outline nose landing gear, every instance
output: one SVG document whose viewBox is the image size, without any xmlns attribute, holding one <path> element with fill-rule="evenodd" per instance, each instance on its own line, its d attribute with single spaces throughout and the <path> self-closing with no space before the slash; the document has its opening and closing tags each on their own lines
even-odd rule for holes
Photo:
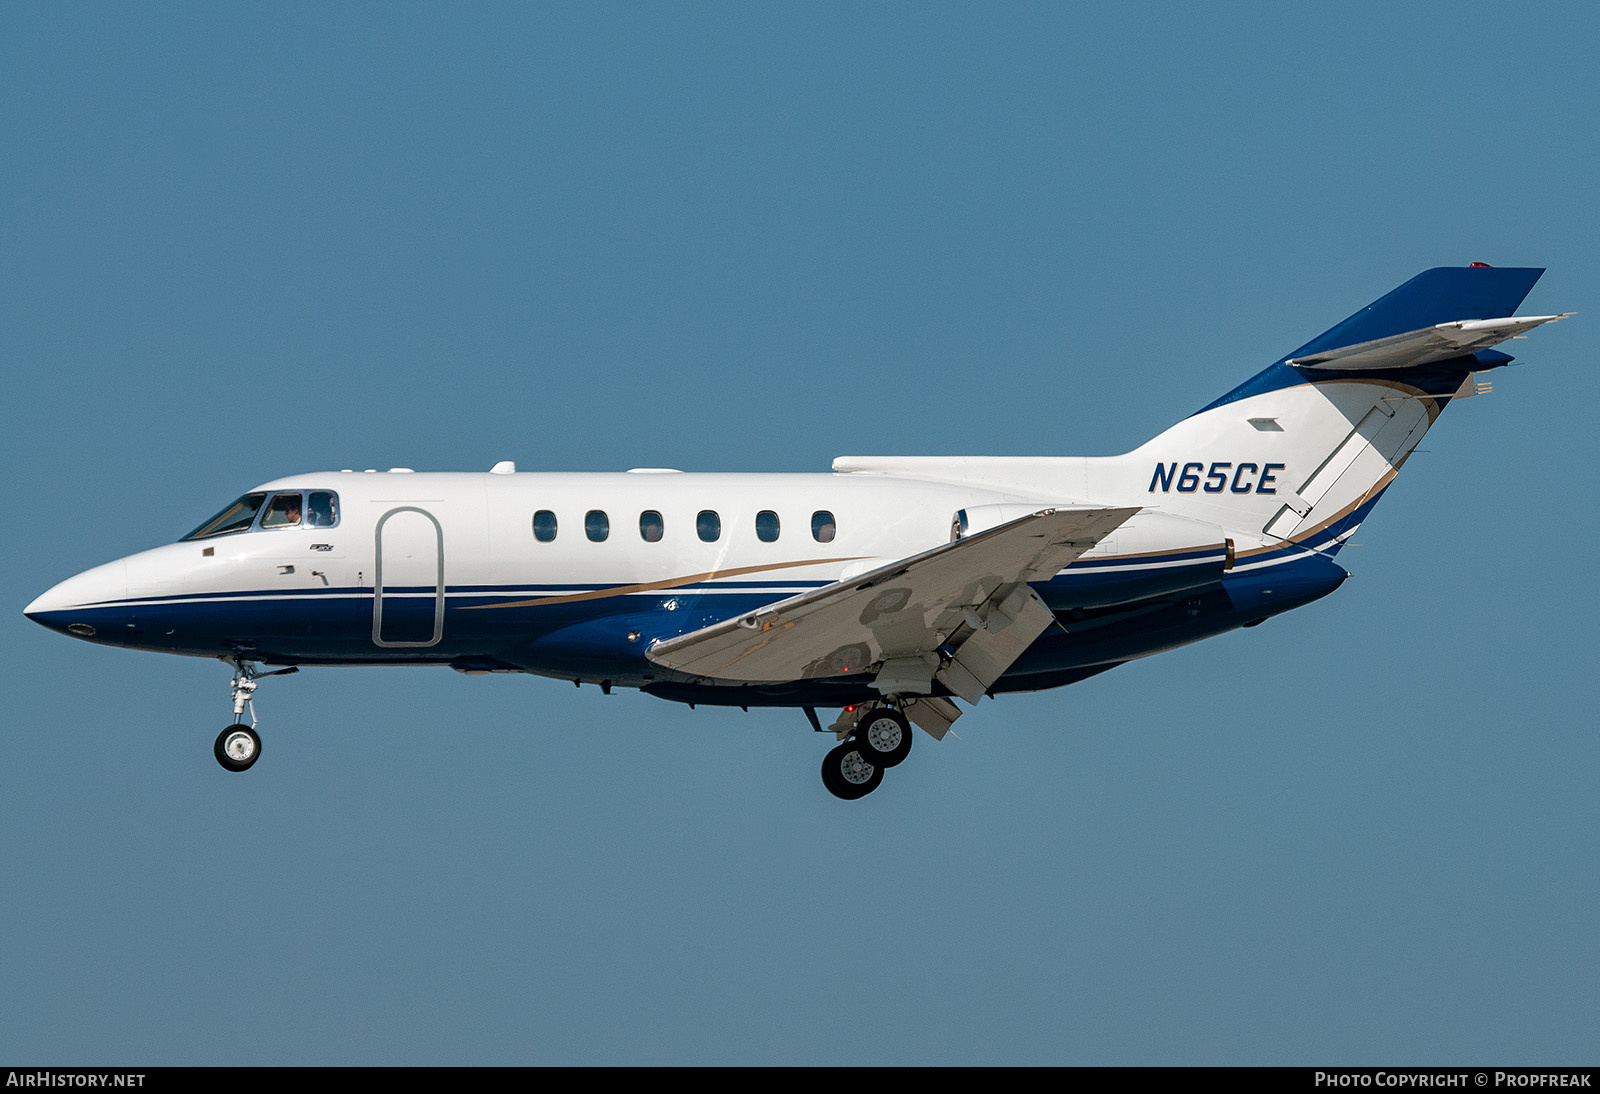
<svg viewBox="0 0 1600 1094">
<path fill-rule="evenodd" d="M 214 754 L 220 766 L 231 772 L 241 772 L 250 768 L 260 756 L 261 740 L 255 728 L 257 722 L 253 707 L 253 695 L 259 685 L 257 681 L 268 676 L 292 674 L 299 670 L 294 666 L 265 673 L 259 672 L 254 663 L 238 657 L 224 659 L 234 667 L 235 673 L 231 682 L 233 703 L 234 723 L 224 728 L 215 740 Z M 247 705 L 250 710 L 250 725 L 244 724 L 242 719 Z"/>
</svg>

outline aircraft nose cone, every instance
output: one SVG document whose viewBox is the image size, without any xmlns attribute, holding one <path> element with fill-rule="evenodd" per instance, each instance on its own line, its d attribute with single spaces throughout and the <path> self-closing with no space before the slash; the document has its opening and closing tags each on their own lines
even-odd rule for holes
<svg viewBox="0 0 1600 1094">
<path fill-rule="evenodd" d="M 25 616 L 51 629 L 84 637 L 94 637 L 109 620 L 109 606 L 115 602 L 125 600 L 128 593 L 126 564 L 123 559 L 85 571 L 58 584 L 33 600 L 24 610 Z"/>
</svg>

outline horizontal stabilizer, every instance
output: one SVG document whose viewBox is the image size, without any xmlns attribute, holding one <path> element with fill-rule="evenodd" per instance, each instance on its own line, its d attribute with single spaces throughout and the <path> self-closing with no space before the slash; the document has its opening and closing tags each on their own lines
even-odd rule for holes
<svg viewBox="0 0 1600 1094">
<path fill-rule="evenodd" d="M 884 693 L 929 694 L 933 679 L 945 680 L 947 668 L 960 674 L 960 686 L 946 685 L 974 701 L 1054 618 L 1025 583 L 1050 578 L 1140 510 L 1136 508 L 1049 508 L 842 581 L 653 645 L 646 653 L 651 662 L 698 677 L 749 682 L 779 682 L 881 671 Z"/>
<path fill-rule="evenodd" d="M 1491 347 L 1541 325 L 1565 317 L 1559 315 L 1463 320 L 1443 323 L 1386 337 L 1328 349 L 1288 359 L 1286 363 L 1295 367 L 1337 370 L 1382 370 L 1416 367 L 1468 354 Z"/>
<path fill-rule="evenodd" d="M 1508 316 L 1515 312 L 1544 271 L 1540 268 L 1493 267 L 1477 264 L 1467 267 L 1440 267 L 1424 271 L 1286 356 L 1288 360 L 1312 357 L 1340 347 L 1354 346 L 1453 322 Z"/>
</svg>

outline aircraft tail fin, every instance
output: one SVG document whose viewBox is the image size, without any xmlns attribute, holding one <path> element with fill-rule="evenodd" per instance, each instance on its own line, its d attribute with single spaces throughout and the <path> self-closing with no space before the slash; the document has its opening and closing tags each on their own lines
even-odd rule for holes
<svg viewBox="0 0 1600 1094">
<path fill-rule="evenodd" d="M 1197 412 L 1123 456 L 1082 458 L 900 458 L 842 457 L 833 464 L 838 472 L 894 475 L 980 484 L 1034 498 L 1091 505 L 1137 505 L 1220 526 L 1235 541 L 1239 559 L 1291 549 L 1333 552 L 1354 531 L 1449 401 L 1488 392 L 1476 374 L 1513 360 L 1491 346 L 1563 316 L 1512 316 L 1544 270 L 1476 265 L 1424 271 L 1274 363 Z"/>
<path fill-rule="evenodd" d="M 1127 455 L 1104 461 L 1105 484 L 1142 494 L 1149 505 L 1218 524 L 1271 550 L 1288 542 L 1321 550 L 1336 550 L 1374 504 L 1448 402 L 1481 391 L 1474 373 L 1506 364 L 1513 358 L 1489 347 L 1561 316 L 1512 317 L 1543 269 L 1475 266 L 1426 270 L 1302 346 L 1225 395 Z"/>
</svg>

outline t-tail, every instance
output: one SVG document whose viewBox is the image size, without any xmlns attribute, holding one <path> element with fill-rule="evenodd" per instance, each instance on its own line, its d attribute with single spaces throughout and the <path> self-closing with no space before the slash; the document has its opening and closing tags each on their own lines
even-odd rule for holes
<svg viewBox="0 0 1600 1094">
<path fill-rule="evenodd" d="M 1421 273 L 1127 455 L 1087 461 L 1086 492 L 1214 523 L 1231 532 L 1240 556 L 1278 552 L 1288 543 L 1331 554 L 1354 531 L 1449 401 L 1487 390 L 1479 375 L 1513 359 L 1490 347 L 1562 316 L 1511 317 L 1544 270 L 1474 266 L 1437 268 Z"/>
<path fill-rule="evenodd" d="M 835 471 L 965 482 L 1039 498 L 1082 504 L 1129 506 L 1176 515 L 1218 530 L 1231 542 L 1232 560 L 1246 566 L 1308 551 L 1333 554 L 1362 521 L 1448 402 L 1488 389 L 1479 376 L 1513 359 L 1491 347 L 1564 315 L 1513 316 L 1544 270 L 1473 265 L 1424 271 L 1130 453 L 1112 457 L 842 457 L 833 462 Z"/>
</svg>

